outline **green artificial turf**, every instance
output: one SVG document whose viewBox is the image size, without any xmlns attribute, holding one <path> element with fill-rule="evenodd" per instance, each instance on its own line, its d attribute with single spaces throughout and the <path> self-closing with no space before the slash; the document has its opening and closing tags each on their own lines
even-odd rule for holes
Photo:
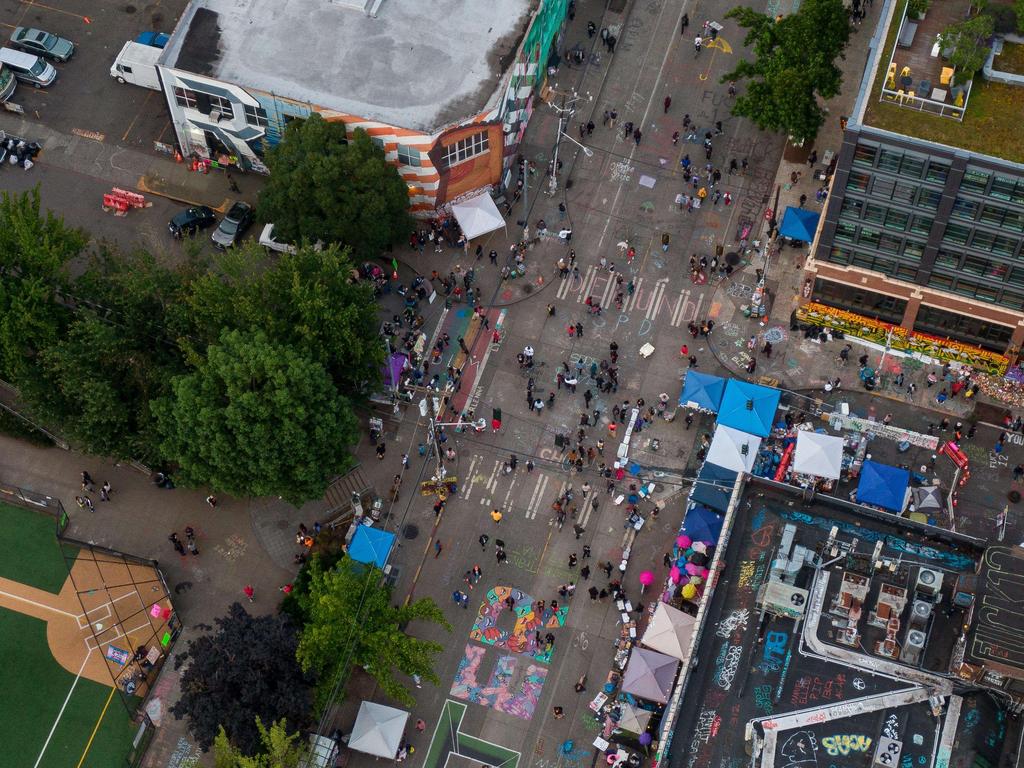
<svg viewBox="0 0 1024 768">
<path fill-rule="evenodd" d="M 0 502 L 0 551 L 3 555 L 0 559 L 0 576 L 57 594 L 68 577 L 68 571 L 55 534 L 57 521 L 49 515 Z"/>
<path fill-rule="evenodd" d="M 0 669 L 0 742 L 3 746 L 3 765 L 7 768 L 33 768 L 76 678 L 55 661 L 48 648 L 45 622 L 26 615 L 4 609 L 0 609 Z M 80 677 L 39 764 L 48 768 L 76 768 L 110 694 L 111 688 Z M 115 768 L 122 765 L 130 749 L 135 729 L 127 714 L 119 696 L 114 693 L 81 768 Z"/>
</svg>

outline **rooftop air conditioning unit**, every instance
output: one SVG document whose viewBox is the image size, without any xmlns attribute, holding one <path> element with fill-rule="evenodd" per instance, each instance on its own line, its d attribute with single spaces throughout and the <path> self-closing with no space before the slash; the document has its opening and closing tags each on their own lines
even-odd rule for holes
<svg viewBox="0 0 1024 768">
<path fill-rule="evenodd" d="M 919 593 L 926 594 L 932 596 L 938 595 L 941 589 L 943 580 L 943 575 L 941 571 L 925 568 L 921 568 L 918 573 L 915 591 Z"/>
</svg>

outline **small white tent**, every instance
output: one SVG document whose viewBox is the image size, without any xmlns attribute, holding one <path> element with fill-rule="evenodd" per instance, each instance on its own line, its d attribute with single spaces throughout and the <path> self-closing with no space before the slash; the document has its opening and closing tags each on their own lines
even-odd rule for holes
<svg viewBox="0 0 1024 768">
<path fill-rule="evenodd" d="M 668 604 L 660 602 L 641 640 L 642 645 L 683 661 L 688 650 L 696 621 L 694 617 Z"/>
<path fill-rule="evenodd" d="M 364 700 L 361 705 L 347 745 L 352 749 L 388 759 L 395 759 L 409 716 L 409 712 Z"/>
<path fill-rule="evenodd" d="M 453 212 L 467 240 L 471 240 L 486 233 L 505 227 L 505 221 L 490 195 L 485 192 L 477 196 L 452 205 Z"/>
<path fill-rule="evenodd" d="M 735 472 L 750 472 L 754 463 L 761 442 L 761 438 L 719 423 L 716 429 L 706 458 L 707 462 Z"/>
<path fill-rule="evenodd" d="M 798 431 L 794 457 L 793 470 L 798 473 L 833 479 L 839 479 L 841 475 L 843 448 L 843 438 L 806 430 Z"/>
</svg>

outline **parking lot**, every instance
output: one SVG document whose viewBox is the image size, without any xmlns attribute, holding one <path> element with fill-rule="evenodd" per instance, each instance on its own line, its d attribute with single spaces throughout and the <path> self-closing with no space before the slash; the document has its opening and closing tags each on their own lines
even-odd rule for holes
<svg viewBox="0 0 1024 768">
<path fill-rule="evenodd" d="M 0 32 L 5 43 L 17 26 L 35 27 L 71 40 L 77 48 L 70 62 L 55 65 L 58 71 L 57 81 L 49 88 L 37 90 L 21 82 L 11 100 L 25 109 L 26 116 L 40 121 L 55 130 L 117 145 L 153 152 L 153 141 L 173 142 L 173 134 L 161 93 L 137 86 L 117 83 L 108 73 L 124 42 L 145 31 L 171 32 L 187 0 L 164 0 L 146 3 L 81 0 L 51 0 L 45 3 L 26 0 L 0 0 Z"/>
</svg>

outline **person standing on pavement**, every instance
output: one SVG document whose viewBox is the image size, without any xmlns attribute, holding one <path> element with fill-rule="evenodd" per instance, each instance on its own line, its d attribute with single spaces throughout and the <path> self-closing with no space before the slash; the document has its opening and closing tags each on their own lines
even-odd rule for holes
<svg viewBox="0 0 1024 768">
<path fill-rule="evenodd" d="M 443 550 L 443 545 L 440 539 L 435 540 L 434 546 L 435 550 L 435 554 L 434 558 L 437 559 L 441 554 Z"/>
<path fill-rule="evenodd" d="M 702 47 L 702 36 L 698 35 L 694 37 L 695 58 L 700 54 Z"/>
<path fill-rule="evenodd" d="M 168 539 L 172 544 L 176 552 L 180 555 L 185 555 L 186 551 L 184 546 L 178 536 L 176 532 L 172 532 L 169 536 Z"/>
<path fill-rule="evenodd" d="M 672 101 L 671 95 L 666 95 L 663 102 L 664 110 L 664 114 L 667 114 L 670 108 Z"/>
<path fill-rule="evenodd" d="M 243 589 L 243 591 L 250 603 L 254 603 L 254 589 L 251 584 L 247 584 Z"/>
<path fill-rule="evenodd" d="M 689 24 L 688 14 L 684 13 L 682 17 L 681 22 L 680 35 L 684 35 Z"/>
<path fill-rule="evenodd" d="M 110 501 L 110 493 L 112 489 L 111 485 L 109 481 L 105 481 L 101 487 L 100 495 L 101 501 Z"/>
<path fill-rule="evenodd" d="M 217 506 L 217 499 L 211 494 L 206 497 L 206 503 L 214 510 Z"/>
</svg>

